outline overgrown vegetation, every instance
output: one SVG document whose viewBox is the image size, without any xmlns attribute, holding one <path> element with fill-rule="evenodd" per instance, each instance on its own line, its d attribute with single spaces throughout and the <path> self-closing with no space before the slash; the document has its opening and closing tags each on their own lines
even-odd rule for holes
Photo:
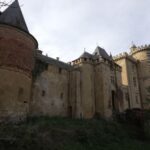
<svg viewBox="0 0 150 150">
<path fill-rule="evenodd" d="M 140 128 L 124 123 L 122 124 L 115 121 L 107 121 L 102 119 L 82 120 L 62 118 L 39 117 L 37 118 L 30 118 L 25 122 L 17 124 L 0 124 L 0 150 L 59 150 L 150 150 L 150 138 L 146 131 L 143 139 L 142 134 L 141 136 Z M 150 125 L 147 124 L 145 130 L 150 129 Z"/>
</svg>

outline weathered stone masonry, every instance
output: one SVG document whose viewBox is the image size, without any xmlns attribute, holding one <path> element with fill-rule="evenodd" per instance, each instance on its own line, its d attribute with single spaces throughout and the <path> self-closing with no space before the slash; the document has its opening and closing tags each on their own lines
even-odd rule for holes
<svg viewBox="0 0 150 150">
<path fill-rule="evenodd" d="M 126 53 L 121 54 L 115 57 L 109 56 L 104 49 L 98 46 L 92 54 L 85 52 L 78 58 L 69 63 L 65 63 L 58 60 L 43 55 L 42 51 L 38 50 L 38 44 L 36 40 L 29 32 L 17 0 L 15 0 L 10 7 L 0 14 L 0 120 L 11 120 L 15 121 L 24 119 L 28 116 L 56 116 L 80 118 L 106 117 L 109 118 L 115 113 L 120 113 L 127 109 L 139 108 L 148 109 L 150 108 L 150 46 L 137 47 L 133 45 L 130 50 L 130 54 Z"/>
</svg>

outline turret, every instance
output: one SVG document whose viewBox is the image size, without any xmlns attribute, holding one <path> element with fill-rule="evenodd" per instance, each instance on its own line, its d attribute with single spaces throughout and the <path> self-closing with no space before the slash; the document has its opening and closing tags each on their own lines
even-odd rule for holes
<svg viewBox="0 0 150 150">
<path fill-rule="evenodd" d="M 131 51 L 131 55 L 140 62 L 138 64 L 138 69 L 140 85 L 141 95 L 143 106 L 143 108 L 148 109 L 146 108 L 150 108 L 150 45 L 143 45 L 145 46 L 141 46 L 134 49 L 134 51 Z"/>
<path fill-rule="evenodd" d="M 0 18 L 0 120 L 5 119 L 18 120 L 22 119 L 26 117 L 28 113 L 29 106 L 31 94 L 32 75 L 32 71 L 34 67 L 34 57 L 35 49 L 37 49 L 38 44 L 34 37 L 30 34 L 27 27 L 17 0 L 15 0 L 5 11 L 1 13 Z"/>
</svg>

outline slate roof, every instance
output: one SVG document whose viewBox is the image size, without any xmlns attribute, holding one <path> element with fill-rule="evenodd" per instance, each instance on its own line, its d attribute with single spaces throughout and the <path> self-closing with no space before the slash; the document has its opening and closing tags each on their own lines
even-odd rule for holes
<svg viewBox="0 0 150 150">
<path fill-rule="evenodd" d="M 98 46 L 97 47 L 94 52 L 93 55 L 97 56 L 95 55 L 97 55 L 108 60 L 112 60 L 110 56 L 109 56 L 105 50 L 105 49 L 102 48 Z"/>
<path fill-rule="evenodd" d="M 36 58 L 41 61 L 46 63 L 49 64 L 60 67 L 61 68 L 68 69 L 68 70 L 72 68 L 72 66 L 66 63 L 60 61 L 47 56 L 45 56 L 41 54 L 37 54 Z"/>
<path fill-rule="evenodd" d="M 5 11 L 0 14 L 0 23 L 5 24 L 11 25 L 16 27 L 27 32 L 29 32 L 29 30 L 28 29 L 22 13 L 21 9 L 19 5 L 18 0 L 15 0 Z"/>
<path fill-rule="evenodd" d="M 87 52 L 85 52 L 79 57 L 82 58 L 92 58 L 93 56 L 93 55 Z"/>
<path fill-rule="evenodd" d="M 98 46 L 97 46 L 94 52 L 92 53 L 94 54 L 91 54 L 85 51 L 78 59 L 81 58 L 86 58 L 95 60 L 99 58 L 103 58 L 108 60 L 111 61 L 113 60 L 111 55 L 109 56 L 106 51 L 102 48 Z"/>
</svg>

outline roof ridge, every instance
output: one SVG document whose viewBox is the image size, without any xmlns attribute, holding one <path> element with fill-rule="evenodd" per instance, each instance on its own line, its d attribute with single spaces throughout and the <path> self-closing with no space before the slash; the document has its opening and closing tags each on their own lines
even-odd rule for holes
<svg viewBox="0 0 150 150">
<path fill-rule="evenodd" d="M 42 54 L 39 54 L 35 57 L 38 59 L 46 63 L 58 66 L 62 68 L 68 69 L 72 67 L 71 65 L 65 62 L 61 61 L 59 61 L 51 57 L 46 56 Z"/>
</svg>

